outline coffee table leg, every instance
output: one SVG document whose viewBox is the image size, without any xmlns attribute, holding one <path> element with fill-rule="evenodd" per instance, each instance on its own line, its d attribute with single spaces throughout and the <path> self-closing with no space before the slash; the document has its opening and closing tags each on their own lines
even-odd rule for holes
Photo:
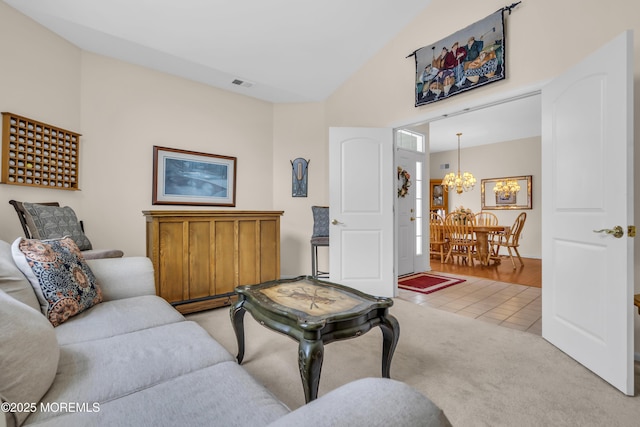
<svg viewBox="0 0 640 427">
<path fill-rule="evenodd" d="M 323 342 L 320 340 L 307 340 L 302 338 L 299 344 L 299 367 L 305 395 L 305 402 L 308 403 L 317 398 L 324 351 Z"/>
<path fill-rule="evenodd" d="M 380 327 L 383 334 L 383 344 L 382 367 L 382 376 L 386 378 L 390 378 L 390 370 L 392 358 L 399 338 L 400 330 L 398 321 L 391 315 L 388 314 L 382 317 Z"/>
<path fill-rule="evenodd" d="M 245 300 L 238 300 L 235 304 L 231 306 L 230 310 L 230 314 L 231 320 L 235 334 L 237 339 L 238 347 L 238 351 L 237 360 L 239 364 L 241 364 L 244 356 L 244 325 L 243 318 L 244 320 L 245 309 L 243 306 Z"/>
</svg>

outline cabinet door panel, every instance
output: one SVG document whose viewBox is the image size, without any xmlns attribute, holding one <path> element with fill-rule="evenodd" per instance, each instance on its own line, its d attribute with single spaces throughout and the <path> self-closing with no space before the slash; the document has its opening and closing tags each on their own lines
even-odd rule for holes
<svg viewBox="0 0 640 427">
<path fill-rule="evenodd" d="M 201 298 L 211 295 L 210 282 L 211 284 L 211 248 L 210 221 L 192 221 L 188 223 L 189 231 L 189 299 Z"/>
<path fill-rule="evenodd" d="M 159 267 L 156 272 L 158 276 L 159 286 L 159 294 L 169 302 L 176 302 L 186 299 L 188 295 L 188 291 L 182 287 L 185 279 L 185 270 L 183 261 L 185 244 L 184 239 L 183 226 L 183 222 L 160 222 L 159 227 L 160 238 L 159 241 Z"/>
<path fill-rule="evenodd" d="M 236 278 L 235 269 L 235 221 L 221 221 L 219 220 L 215 222 L 215 257 L 213 262 L 215 282 L 216 294 L 222 294 L 234 291 Z"/>
<path fill-rule="evenodd" d="M 258 250 L 257 242 L 258 238 L 257 234 L 258 230 L 257 226 L 258 222 L 254 220 L 241 221 L 238 221 L 238 253 L 242 255 L 238 258 L 239 274 L 239 285 L 255 284 L 259 283 L 259 273 Z"/>
<path fill-rule="evenodd" d="M 275 221 L 264 220 L 260 222 L 260 270 L 261 276 L 259 282 L 274 280 L 279 279 L 279 236 L 277 222 Z"/>
</svg>

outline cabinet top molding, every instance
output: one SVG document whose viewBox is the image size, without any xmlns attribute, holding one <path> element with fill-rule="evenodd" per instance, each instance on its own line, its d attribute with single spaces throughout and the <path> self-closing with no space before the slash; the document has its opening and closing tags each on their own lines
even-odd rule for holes
<svg viewBox="0 0 640 427">
<path fill-rule="evenodd" d="M 265 216 L 279 216 L 283 215 L 284 211 L 249 211 L 241 210 L 243 211 L 231 210 L 148 210 L 146 211 L 142 211 L 143 215 L 147 217 L 242 217 Z"/>
</svg>

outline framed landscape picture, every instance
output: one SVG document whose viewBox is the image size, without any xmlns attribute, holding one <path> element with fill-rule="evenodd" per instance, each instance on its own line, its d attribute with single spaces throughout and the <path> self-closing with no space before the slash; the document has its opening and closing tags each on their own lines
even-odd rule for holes
<svg viewBox="0 0 640 427">
<path fill-rule="evenodd" d="M 237 159 L 233 157 L 210 154 L 170 148 L 153 146 L 153 189 L 152 204 L 157 205 L 186 205 L 235 206 L 236 184 L 236 169 Z"/>
</svg>

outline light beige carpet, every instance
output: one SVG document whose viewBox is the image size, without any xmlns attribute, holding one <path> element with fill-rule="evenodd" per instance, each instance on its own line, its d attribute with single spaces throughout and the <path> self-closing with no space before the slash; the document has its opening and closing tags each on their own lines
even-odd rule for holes
<svg viewBox="0 0 640 427">
<path fill-rule="evenodd" d="M 627 397 L 538 336 L 396 299 L 391 312 L 399 321 L 401 330 L 399 342 L 392 362 L 391 377 L 406 382 L 419 390 L 442 408 L 454 426 L 640 426 L 640 397 Z M 246 351 L 243 366 L 256 378 L 292 409 L 305 404 L 297 364 L 297 343 L 290 338 L 261 327 L 247 312 L 245 316 Z M 382 333 L 377 328 L 360 337 L 328 344 L 325 349 L 319 396 L 357 378 L 381 376 Z M 237 347 L 227 307 L 186 316 L 200 324 L 235 356 Z M 640 370 L 636 363 L 636 391 L 640 382 Z"/>
</svg>

